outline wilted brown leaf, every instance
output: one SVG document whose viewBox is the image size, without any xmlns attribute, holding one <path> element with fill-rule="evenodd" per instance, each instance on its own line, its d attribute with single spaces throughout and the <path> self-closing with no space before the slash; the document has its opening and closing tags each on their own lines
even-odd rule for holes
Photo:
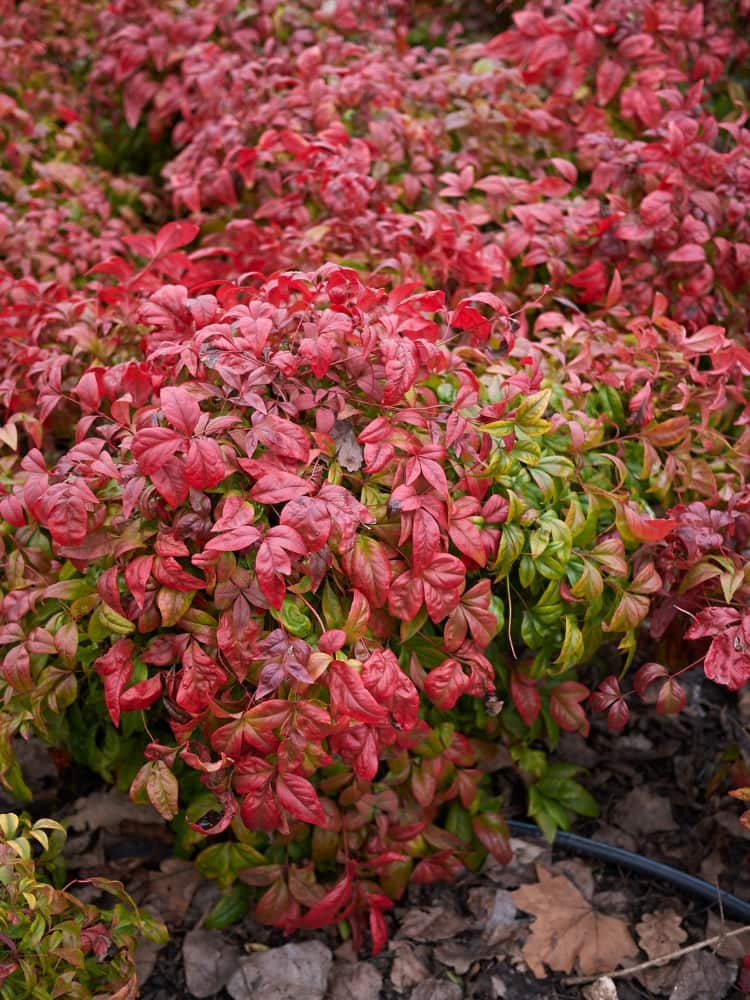
<svg viewBox="0 0 750 1000">
<path fill-rule="evenodd" d="M 650 959 L 658 958 L 671 953 L 678 949 L 687 938 L 687 933 L 681 926 L 682 917 L 672 909 L 666 909 L 644 915 L 640 923 L 636 924 L 636 930 L 640 947 L 644 950 Z"/>
<path fill-rule="evenodd" d="M 411 908 L 404 914 L 395 938 L 399 940 L 406 938 L 416 941 L 432 942 L 454 938 L 458 934 L 471 928 L 472 922 L 451 909 L 438 905 L 427 908 Z"/>
<path fill-rule="evenodd" d="M 571 972 L 575 963 L 582 975 L 611 971 L 627 959 L 633 958 L 639 953 L 623 919 L 598 913 L 565 875 L 553 875 L 541 865 L 537 867 L 538 884 L 521 886 L 512 894 L 513 902 L 518 908 L 535 916 L 530 935 L 522 950 L 523 957 L 536 978 L 545 977 L 544 962 L 554 971 Z"/>
<path fill-rule="evenodd" d="M 415 986 L 427 978 L 431 974 L 423 958 L 427 956 L 422 948 L 418 952 L 405 942 L 393 941 L 389 948 L 395 955 L 390 974 L 391 983 L 398 992 L 403 992 Z"/>
<path fill-rule="evenodd" d="M 351 420 L 336 420 L 331 431 L 331 435 L 336 443 L 336 459 L 344 470 L 354 472 L 362 468 L 364 457 L 362 448 L 358 441 Z"/>
</svg>

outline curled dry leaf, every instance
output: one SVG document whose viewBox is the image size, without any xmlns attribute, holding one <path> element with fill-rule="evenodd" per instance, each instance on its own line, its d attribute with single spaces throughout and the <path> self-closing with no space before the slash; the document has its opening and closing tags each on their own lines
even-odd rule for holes
<svg viewBox="0 0 750 1000">
<path fill-rule="evenodd" d="M 582 975 L 589 975 L 599 972 L 609 972 L 622 963 L 637 956 L 638 949 L 629 932 L 625 921 L 619 918 L 598 913 L 571 882 L 564 876 L 554 876 L 542 866 L 537 866 L 538 884 L 522 886 L 512 894 L 514 904 L 520 909 L 532 914 L 536 918 L 531 927 L 531 932 L 522 950 L 523 957 L 536 977 L 541 979 L 546 975 L 545 964 L 553 971 L 571 973 L 575 964 Z"/>
</svg>

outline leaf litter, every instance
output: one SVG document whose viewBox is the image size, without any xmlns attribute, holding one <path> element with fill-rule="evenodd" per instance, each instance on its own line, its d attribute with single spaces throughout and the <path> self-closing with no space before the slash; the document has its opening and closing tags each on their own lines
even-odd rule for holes
<svg viewBox="0 0 750 1000">
<path fill-rule="evenodd" d="M 545 965 L 553 971 L 571 973 L 575 967 L 583 975 L 611 971 L 638 955 L 638 948 L 629 931 L 626 920 L 597 912 L 570 880 L 565 875 L 553 875 L 551 871 L 540 865 L 537 869 L 538 883 L 522 886 L 511 894 L 516 907 L 534 916 L 530 934 L 522 949 L 524 959 L 537 979 L 547 976 Z"/>
</svg>

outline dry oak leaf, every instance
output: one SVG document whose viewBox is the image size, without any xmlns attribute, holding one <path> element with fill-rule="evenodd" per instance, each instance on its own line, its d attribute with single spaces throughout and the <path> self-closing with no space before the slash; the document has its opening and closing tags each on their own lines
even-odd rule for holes
<svg viewBox="0 0 750 1000">
<path fill-rule="evenodd" d="M 687 938 L 687 933 L 681 926 L 682 916 L 672 909 L 665 909 L 649 914 L 645 914 L 636 926 L 636 931 L 640 946 L 652 960 L 671 953 L 678 949 Z"/>
<path fill-rule="evenodd" d="M 531 927 L 531 932 L 522 949 L 523 958 L 537 979 L 546 977 L 544 962 L 553 971 L 570 973 L 575 963 L 581 975 L 611 971 L 627 959 L 637 957 L 638 950 L 624 920 L 597 912 L 567 877 L 553 874 L 542 866 L 537 866 L 538 884 L 522 886 L 511 894 L 516 908 L 532 914 L 536 918 Z"/>
</svg>

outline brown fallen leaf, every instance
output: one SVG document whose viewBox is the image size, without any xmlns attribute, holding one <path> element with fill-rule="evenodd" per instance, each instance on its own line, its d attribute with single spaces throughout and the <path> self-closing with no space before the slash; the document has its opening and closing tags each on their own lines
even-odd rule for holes
<svg viewBox="0 0 750 1000">
<path fill-rule="evenodd" d="M 130 886 L 131 891 L 137 903 L 152 914 L 157 915 L 171 926 L 178 926 L 182 924 L 196 890 L 205 880 L 192 862 L 176 858 L 167 858 L 160 864 L 160 871 L 146 871 L 141 873 L 142 879 L 134 879 Z"/>
<path fill-rule="evenodd" d="M 427 908 L 413 908 L 406 911 L 400 921 L 399 929 L 395 937 L 396 941 L 406 938 L 416 941 L 433 942 L 450 939 L 472 927 L 472 922 L 454 911 L 438 905 Z"/>
<path fill-rule="evenodd" d="M 553 874 L 542 866 L 537 866 L 538 884 L 522 886 L 511 894 L 516 907 L 535 916 L 530 935 L 522 949 L 524 959 L 537 979 L 545 977 L 544 963 L 553 971 L 570 973 L 576 963 L 582 976 L 611 971 L 626 960 L 637 956 L 638 950 L 624 920 L 597 912 L 567 877 Z"/>
<path fill-rule="evenodd" d="M 390 973 L 391 982 L 396 991 L 401 993 L 417 985 L 430 975 L 429 969 L 425 963 L 426 959 L 426 950 L 413 948 L 405 942 L 394 942 L 389 945 L 389 950 L 394 952 L 395 956 Z"/>
<path fill-rule="evenodd" d="M 678 968 L 676 981 L 670 995 L 670 1000 L 723 1000 L 730 990 L 737 971 L 737 966 L 717 960 L 716 956 L 707 951 L 698 951 L 685 956 Z"/>
<path fill-rule="evenodd" d="M 383 989 L 383 977 L 379 970 L 369 962 L 361 961 L 354 962 L 334 962 L 329 979 L 327 1000 L 350 1000 L 355 997 L 359 1000 L 379 1000 Z"/>
<path fill-rule="evenodd" d="M 750 930 L 746 933 L 727 938 L 717 944 L 713 950 L 717 955 L 734 960 L 742 960 L 750 950 Z M 727 921 L 722 921 L 720 915 L 711 911 L 708 915 L 706 930 L 706 937 L 710 938 L 731 931 L 737 930 L 743 925 Z"/>
<path fill-rule="evenodd" d="M 674 909 L 666 908 L 654 913 L 645 915 L 636 927 L 639 944 L 651 960 L 676 951 L 688 936 L 680 925 L 681 917 Z M 668 995 L 672 992 L 677 976 L 677 967 L 673 964 L 645 969 L 636 975 L 637 979 L 652 996 Z"/>
<path fill-rule="evenodd" d="M 687 933 L 681 926 L 682 916 L 675 911 L 670 909 L 665 909 L 649 914 L 645 914 L 636 926 L 636 931 L 640 947 L 644 950 L 651 960 L 671 953 L 678 949 L 687 938 Z"/>
<path fill-rule="evenodd" d="M 331 431 L 331 436 L 336 443 L 336 460 L 343 469 L 353 472 L 361 469 L 364 461 L 364 455 L 363 450 L 357 439 L 352 423 L 348 420 L 336 420 Z"/>
<path fill-rule="evenodd" d="M 638 786 L 630 791 L 614 808 L 614 820 L 617 826 L 631 834 L 637 835 L 676 830 L 677 826 L 673 818 L 671 803 L 667 798 L 658 795 L 645 786 Z"/>
</svg>

